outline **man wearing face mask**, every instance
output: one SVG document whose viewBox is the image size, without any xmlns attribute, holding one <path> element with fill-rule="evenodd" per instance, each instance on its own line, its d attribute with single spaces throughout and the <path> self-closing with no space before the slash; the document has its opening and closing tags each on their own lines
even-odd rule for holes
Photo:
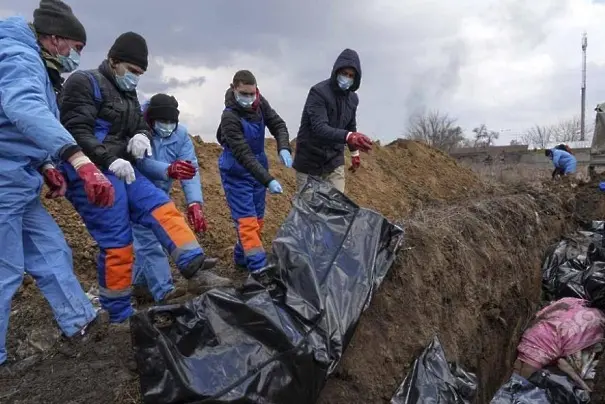
<svg viewBox="0 0 605 404">
<path fill-rule="evenodd" d="M 186 127 L 179 122 L 178 101 L 172 96 L 160 93 L 153 96 L 142 108 L 147 123 L 152 130 L 152 156 L 137 161 L 137 168 L 159 188 L 169 195 L 173 180 L 179 180 L 188 205 L 187 212 L 189 223 L 196 233 L 208 230 L 203 208 L 202 186 L 199 171 L 199 167 L 194 147 Z M 183 290 L 175 288 L 168 259 L 164 250 L 153 231 L 135 223 L 133 227 L 135 258 L 134 271 L 134 289 L 135 295 L 147 297 L 149 289 L 155 302 L 167 302 L 184 294 Z"/>
<path fill-rule="evenodd" d="M 67 4 L 57 0 L 43 0 L 35 11 L 33 24 L 29 24 L 21 16 L 0 20 L 0 271 L 0 366 L 8 359 L 5 344 L 12 298 L 20 286 L 26 272 L 33 277 L 47 300 L 60 327 L 66 337 L 90 335 L 94 325 L 102 324 L 73 272 L 72 254 L 61 230 L 41 204 L 40 193 L 44 181 L 48 187 L 47 198 L 56 198 L 65 195 L 66 181 L 54 165 L 62 161 L 69 162 L 74 168 L 74 175 L 83 183 L 89 203 L 107 207 L 113 203 L 113 189 L 110 183 L 88 158 L 60 122 L 56 96 L 62 89 L 61 73 L 73 71 L 78 65 L 79 55 L 86 43 L 86 31 Z"/>
<path fill-rule="evenodd" d="M 76 72 L 66 80 L 61 107 L 61 121 L 83 149 L 103 171 L 115 188 L 116 200 L 112 208 L 100 209 L 92 205 L 83 197 L 82 184 L 67 165 L 66 170 L 68 181 L 67 197 L 81 216 L 91 235 L 99 245 L 100 253 L 97 264 L 101 306 L 109 312 L 111 323 L 122 323 L 134 313 L 130 302 L 134 254 L 131 222 L 151 229 L 164 248 L 168 251 L 188 283 L 191 292 L 197 294 L 207 288 L 229 285 L 231 281 L 210 271 L 217 263 L 217 259 L 206 257 L 193 232 L 188 226 L 185 219 L 168 196 L 132 166 L 136 161 L 153 155 L 151 140 L 152 136 L 144 119 L 137 97 L 136 88 L 139 78 L 146 71 L 148 64 L 148 48 L 144 38 L 133 32 L 127 32 L 118 37 L 98 69 Z"/>
<path fill-rule="evenodd" d="M 234 76 L 233 81 L 225 95 L 225 106 L 217 133 L 217 140 L 223 147 L 223 151 L 219 158 L 219 167 L 222 183 L 238 236 L 234 251 L 234 259 L 236 266 L 246 268 L 253 274 L 259 275 L 259 279 L 266 278 L 267 258 L 260 238 L 264 222 L 266 188 L 273 194 L 279 194 L 283 192 L 281 185 L 268 171 L 268 162 L 264 146 L 265 126 L 277 140 L 277 151 L 283 164 L 291 168 L 292 162 L 288 131 L 285 122 L 272 108 L 269 103 L 259 92 L 255 77 L 250 71 L 240 70 Z"/>
<path fill-rule="evenodd" d="M 356 114 L 359 99 L 356 93 L 360 86 L 362 73 L 358 54 L 354 50 L 346 49 L 341 52 L 333 66 L 330 78 L 315 85 L 310 89 L 302 114 L 293 166 L 297 172 L 297 187 L 299 192 L 305 187 L 308 174 L 329 182 L 342 193 L 345 188 L 344 147 L 347 143 L 352 156 L 350 171 L 354 172 L 361 166 L 359 151 L 367 152 L 371 149 L 372 141 L 365 135 L 357 131 Z"/>
</svg>

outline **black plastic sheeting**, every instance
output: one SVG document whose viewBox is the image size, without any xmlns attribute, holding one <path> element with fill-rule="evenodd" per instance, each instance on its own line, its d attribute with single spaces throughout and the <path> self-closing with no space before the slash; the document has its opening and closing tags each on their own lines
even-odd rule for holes
<svg viewBox="0 0 605 404">
<path fill-rule="evenodd" d="M 546 250 L 542 265 L 542 286 L 544 300 L 554 301 L 567 297 L 581 298 L 590 301 L 590 306 L 605 310 L 605 251 L 603 243 L 604 222 L 593 222 L 589 229 L 579 232 L 572 237 L 566 238 Z M 590 400 L 589 393 L 576 386 L 566 375 L 556 368 L 538 370 L 528 380 L 514 373 L 495 395 L 490 404 L 588 404 Z"/>
<path fill-rule="evenodd" d="M 541 370 L 534 373 L 528 380 L 515 373 L 511 377 L 507 383 L 505 383 L 495 395 L 490 404 L 586 404 L 590 403 L 590 398 L 588 393 L 574 385 L 565 375 L 559 374 L 557 371 Z"/>
<path fill-rule="evenodd" d="M 477 390 L 477 379 L 474 374 L 466 372 L 456 363 L 448 363 L 444 350 L 436 335 L 433 340 L 413 363 L 412 368 L 392 398 L 389 404 L 411 404 L 434 403 L 463 404 L 469 404 L 474 402 Z"/>
<path fill-rule="evenodd" d="M 604 240 L 602 235 L 603 229 L 603 222 L 593 222 L 592 228 L 588 231 L 580 232 L 572 238 L 567 238 L 552 246 L 546 252 L 542 266 L 542 287 L 545 300 L 553 301 L 566 297 L 581 298 L 590 301 L 590 306 L 605 310 L 605 250 L 602 246 Z"/>
<path fill-rule="evenodd" d="M 155 307 L 134 316 L 130 323 L 144 403 L 276 403 L 301 404 L 314 403 L 350 341 L 362 313 L 368 306 L 374 291 L 380 285 L 394 261 L 396 253 L 403 240 L 403 230 L 375 212 L 361 208 L 332 187 L 311 178 L 303 191 L 294 199 L 293 208 L 273 243 L 273 254 L 276 261 L 275 288 L 265 288 L 251 279 L 240 289 L 214 289 L 183 305 Z"/>
</svg>

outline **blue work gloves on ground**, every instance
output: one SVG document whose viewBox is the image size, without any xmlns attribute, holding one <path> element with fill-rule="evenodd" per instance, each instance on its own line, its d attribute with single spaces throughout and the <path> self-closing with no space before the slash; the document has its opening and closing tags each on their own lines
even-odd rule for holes
<svg viewBox="0 0 605 404">
<path fill-rule="evenodd" d="M 291 168 L 293 162 L 291 154 L 288 150 L 284 149 L 283 149 L 279 151 L 279 155 L 282 163 L 288 168 Z"/>
<path fill-rule="evenodd" d="M 273 194 L 279 194 L 283 193 L 283 191 L 282 187 L 278 181 L 276 180 L 272 180 L 268 185 L 269 191 Z"/>
</svg>

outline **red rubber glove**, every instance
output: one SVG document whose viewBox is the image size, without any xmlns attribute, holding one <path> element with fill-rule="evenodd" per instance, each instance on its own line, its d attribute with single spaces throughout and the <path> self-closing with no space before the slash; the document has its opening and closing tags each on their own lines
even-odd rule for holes
<svg viewBox="0 0 605 404">
<path fill-rule="evenodd" d="M 358 155 L 353 155 L 352 158 L 351 165 L 349 169 L 349 171 L 353 172 L 357 171 L 361 164 L 360 156 Z"/>
<path fill-rule="evenodd" d="M 84 186 L 89 202 L 101 207 L 108 207 L 113 206 L 115 197 L 115 192 L 111 183 L 103 173 L 92 163 L 85 163 L 76 171 L 79 177 L 84 182 Z"/>
<path fill-rule="evenodd" d="M 358 132 L 352 132 L 347 135 L 346 140 L 347 144 L 351 146 L 351 147 L 360 151 L 366 152 L 370 151 L 373 143 L 370 138 L 363 134 Z"/>
<path fill-rule="evenodd" d="M 204 214 L 203 209 L 201 204 L 196 202 L 189 205 L 188 208 L 188 219 L 190 224 L 193 228 L 196 233 L 202 232 L 206 232 L 208 227 L 206 219 Z"/>
<path fill-rule="evenodd" d="M 195 175 L 197 170 L 195 166 L 189 162 L 180 160 L 178 160 L 169 165 L 168 170 L 168 176 L 173 179 L 180 180 L 185 180 L 192 179 Z"/>
<path fill-rule="evenodd" d="M 64 196 L 67 188 L 67 184 L 64 177 L 59 170 L 52 166 L 48 166 L 47 168 L 43 169 L 43 173 L 44 180 L 50 191 L 46 193 L 45 197 L 49 199 L 53 199 Z"/>
</svg>

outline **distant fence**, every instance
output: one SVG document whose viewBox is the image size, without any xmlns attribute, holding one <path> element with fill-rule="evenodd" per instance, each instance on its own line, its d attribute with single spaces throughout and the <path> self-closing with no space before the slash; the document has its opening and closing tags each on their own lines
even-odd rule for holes
<svg viewBox="0 0 605 404">
<path fill-rule="evenodd" d="M 533 165 L 540 167 L 548 167 L 552 166 L 552 162 L 544 155 L 544 150 L 539 150 L 529 149 L 517 146 L 498 146 L 488 148 L 471 150 L 467 149 L 460 149 L 450 152 L 450 155 L 458 161 L 466 164 L 473 165 L 481 164 L 490 165 L 495 164 L 499 165 L 504 164 L 508 165 L 512 164 Z M 588 165 L 590 158 L 590 148 L 584 148 L 580 149 L 573 149 L 574 154 L 578 162 L 578 165 Z"/>
</svg>

